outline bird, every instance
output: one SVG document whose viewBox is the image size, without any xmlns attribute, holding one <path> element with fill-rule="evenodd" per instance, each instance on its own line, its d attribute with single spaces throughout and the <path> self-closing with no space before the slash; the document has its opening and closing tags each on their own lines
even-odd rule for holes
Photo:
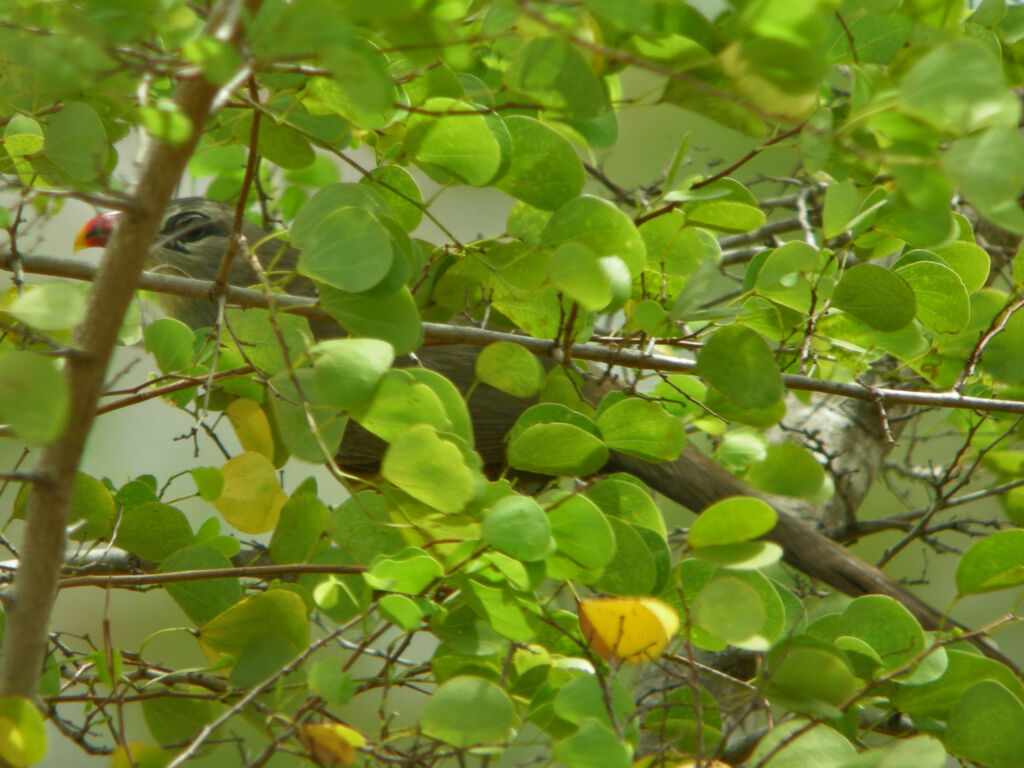
<svg viewBox="0 0 1024 768">
<path fill-rule="evenodd" d="M 951 628 L 954 623 L 882 571 L 775 505 L 779 520 L 765 538 L 781 545 L 785 563 L 853 597 L 869 594 L 885 594 L 899 601 L 928 629 Z M 202 280 L 214 280 L 228 246 L 235 216 L 235 206 L 198 197 L 172 199 L 166 208 L 157 239 L 148 253 L 147 270 Z M 470 393 L 467 402 L 474 430 L 475 446 L 486 467 L 499 472 L 505 468 L 505 438 L 519 417 L 536 399 L 515 397 L 475 381 L 475 363 L 480 347 L 457 345 L 423 347 L 413 355 L 398 359 L 396 365 L 421 365 L 447 376 L 463 394 Z M 697 513 L 716 502 L 732 496 L 759 494 L 693 446 L 687 446 L 676 461 L 656 463 L 613 451 L 602 473 L 626 472 L 640 479 L 650 488 Z M 240 234 L 249 245 L 258 244 L 254 253 L 276 283 L 293 295 L 316 297 L 315 284 L 294 272 L 299 251 L 276 244 L 264 230 L 243 219 Z M 350 420 L 335 461 L 343 470 L 358 474 L 370 474 L 379 466 L 387 444 Z M 194 328 L 215 325 L 218 310 L 213 302 L 160 293 L 158 300 L 167 313 Z M 76 237 L 74 249 L 105 246 L 117 224 L 117 211 L 97 215 L 85 224 Z M 241 288 L 260 284 L 260 279 L 246 258 L 236 257 L 230 269 L 229 282 Z M 583 394 L 595 404 L 615 384 L 595 379 L 585 382 Z M 323 322 L 312 326 L 316 336 L 344 335 L 342 328 Z M 986 643 L 981 650 L 1006 662 L 1005 657 Z"/>
</svg>

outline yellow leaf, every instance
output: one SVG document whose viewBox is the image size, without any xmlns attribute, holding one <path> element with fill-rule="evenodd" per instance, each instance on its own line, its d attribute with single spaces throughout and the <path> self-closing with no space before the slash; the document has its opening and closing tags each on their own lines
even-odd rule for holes
<svg viewBox="0 0 1024 768">
<path fill-rule="evenodd" d="M 658 599 L 647 597 L 585 599 L 580 601 L 578 607 L 579 622 L 584 639 L 595 654 L 609 661 L 618 661 L 624 663 L 641 663 L 657 659 L 664 651 L 669 641 L 679 628 L 678 615 L 671 607 Z"/>
<path fill-rule="evenodd" d="M 19 768 L 40 762 L 45 755 L 47 746 L 46 733 L 40 712 L 32 702 L 25 698 L 16 696 L 2 696 L 0 700 L 0 756 L 8 765 Z"/>
<path fill-rule="evenodd" d="M 251 534 L 263 533 L 271 530 L 276 526 L 280 511 L 289 497 L 281 490 L 272 461 L 261 453 L 245 452 L 229 460 L 221 469 L 224 480 L 223 492 L 214 503 L 227 522 L 240 531 Z"/>
<path fill-rule="evenodd" d="M 336 766 L 348 766 L 354 764 L 356 757 L 356 749 L 365 745 L 365 738 L 353 729 L 339 723 L 326 723 L 322 724 L 309 724 L 298 726 L 298 738 L 303 747 L 310 752 L 314 759 L 319 765 L 332 768 Z"/>
<path fill-rule="evenodd" d="M 249 398 L 240 398 L 231 402 L 226 409 L 226 414 L 244 451 L 245 450 L 262 454 L 272 460 L 274 459 L 274 442 L 269 420 L 259 404 Z"/>
</svg>

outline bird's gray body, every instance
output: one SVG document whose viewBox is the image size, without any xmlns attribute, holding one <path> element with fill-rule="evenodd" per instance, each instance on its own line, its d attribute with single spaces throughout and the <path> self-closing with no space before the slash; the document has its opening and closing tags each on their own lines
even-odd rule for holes
<svg viewBox="0 0 1024 768">
<path fill-rule="evenodd" d="M 180 198 L 169 203 L 158 241 L 151 250 L 148 265 L 149 270 L 198 279 L 215 280 L 232 228 L 235 209 L 224 204 L 200 198 Z M 311 281 L 296 274 L 298 252 L 267 236 L 263 230 L 246 221 L 240 230 L 243 239 L 231 266 L 229 283 L 242 287 L 258 286 L 261 282 L 248 257 L 248 250 L 253 249 L 271 285 L 295 295 L 315 296 L 315 288 Z M 476 448 L 491 475 L 502 471 L 505 457 L 505 437 L 521 413 L 536 401 L 514 397 L 483 384 L 477 384 L 467 402 L 473 424 Z M 423 348 L 414 355 L 401 358 L 396 363 L 401 366 L 422 365 L 443 374 L 465 394 L 475 382 L 474 363 L 480 348 L 464 344 Z M 376 472 L 387 444 L 351 421 L 337 456 L 338 465 L 358 475 Z M 166 312 L 194 328 L 213 326 L 217 318 L 216 305 L 210 302 L 164 294 L 157 297 Z M 316 338 L 329 338 L 345 335 L 339 325 L 321 321 L 310 324 Z"/>
</svg>

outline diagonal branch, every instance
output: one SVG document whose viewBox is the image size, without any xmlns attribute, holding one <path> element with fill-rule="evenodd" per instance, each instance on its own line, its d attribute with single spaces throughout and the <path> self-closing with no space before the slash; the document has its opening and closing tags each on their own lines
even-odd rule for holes
<svg viewBox="0 0 1024 768">
<path fill-rule="evenodd" d="M 192 126 L 192 136 L 181 145 L 173 146 L 154 141 L 146 157 L 131 207 L 126 210 L 97 270 L 85 320 L 76 330 L 73 343 L 83 353 L 67 359 L 66 375 L 72 395 L 67 427 L 61 438 L 43 450 L 37 470 L 47 479 L 35 485 L 28 504 L 25 540 L 21 550 L 21 566 L 14 583 L 13 598 L 7 612 L 7 625 L 0 668 L 0 694 L 34 698 L 44 659 L 48 626 L 66 546 L 65 530 L 72 484 L 94 419 L 106 372 L 126 309 L 131 301 L 150 246 L 157 234 L 161 217 L 193 150 L 218 88 L 199 77 L 182 83 L 176 95 L 177 104 Z M 239 14 L 238 3 L 225 0 L 212 11 L 207 31 L 218 38 L 234 37 Z"/>
</svg>

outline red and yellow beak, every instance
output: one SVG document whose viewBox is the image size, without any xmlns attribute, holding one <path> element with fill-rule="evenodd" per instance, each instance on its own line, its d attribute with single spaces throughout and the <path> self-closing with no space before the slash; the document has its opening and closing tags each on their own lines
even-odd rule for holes
<svg viewBox="0 0 1024 768">
<path fill-rule="evenodd" d="M 76 252 L 86 248 L 97 247 L 105 247 L 115 228 L 120 215 L 120 211 L 111 211 L 100 214 L 88 221 L 78 233 L 74 241 L 73 250 Z"/>
</svg>

